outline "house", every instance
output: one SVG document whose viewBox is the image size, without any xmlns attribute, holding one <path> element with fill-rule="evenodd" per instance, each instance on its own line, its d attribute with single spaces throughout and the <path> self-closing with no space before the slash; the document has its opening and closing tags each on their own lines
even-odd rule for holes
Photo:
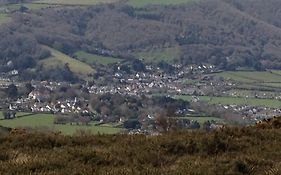
<svg viewBox="0 0 281 175">
<path fill-rule="evenodd" d="M 48 98 L 49 97 L 49 93 L 37 91 L 38 90 L 33 90 L 35 91 L 30 92 L 28 96 L 29 99 L 38 100 L 40 102 Z"/>
<path fill-rule="evenodd" d="M 34 100 L 41 97 L 43 95 L 38 91 L 33 91 L 31 92 L 30 92 L 28 96 L 30 99 L 34 99 Z"/>
</svg>

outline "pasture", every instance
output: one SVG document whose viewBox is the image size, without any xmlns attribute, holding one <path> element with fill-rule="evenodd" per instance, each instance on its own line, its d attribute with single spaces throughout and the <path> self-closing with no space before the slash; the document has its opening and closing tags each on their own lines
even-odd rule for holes
<svg viewBox="0 0 281 175">
<path fill-rule="evenodd" d="M 49 47 L 45 46 L 44 47 L 51 51 L 52 56 L 49 58 L 42 60 L 41 63 L 44 66 L 48 68 L 54 67 L 61 66 L 65 64 L 68 64 L 71 71 L 83 77 L 85 77 L 94 72 L 94 69 L 87 64 L 80 61 L 72 58 L 65 54 Z"/>
<path fill-rule="evenodd" d="M 225 72 L 217 73 L 216 76 L 222 77 L 226 79 L 230 79 L 234 81 L 245 83 L 281 83 L 281 74 L 278 74 L 271 71 L 223 71 Z"/>
<path fill-rule="evenodd" d="M 281 88 L 281 83 L 261 83 L 261 85 L 271 87 Z"/>
<path fill-rule="evenodd" d="M 111 57 L 103 56 L 87 53 L 83 51 L 78 51 L 80 52 L 77 52 L 73 55 L 79 60 L 88 64 L 97 64 L 95 63 L 99 64 L 106 65 L 119 62 L 123 60 L 120 59 Z"/>
<path fill-rule="evenodd" d="M 41 131 L 47 130 L 47 131 L 51 130 L 52 131 L 60 131 L 64 134 L 67 135 L 71 135 L 80 130 L 86 131 L 94 134 L 101 133 L 108 134 L 112 134 L 117 133 L 122 131 L 122 128 L 117 128 L 109 125 L 103 126 L 95 126 L 94 122 L 90 123 L 89 126 L 75 125 L 65 124 L 67 125 L 56 125 L 53 123 L 54 117 L 54 115 L 50 114 L 34 114 L 26 115 L 29 113 L 20 113 L 16 115 L 21 117 L 10 120 L 0 120 L 0 125 L 6 127 L 16 128 L 19 127 L 30 128 L 35 129 Z M 1 111 L 0 117 L 2 116 L 2 112 Z M 27 116 L 22 116 L 25 115 Z"/>
<path fill-rule="evenodd" d="M 6 23 L 10 21 L 12 19 L 6 14 L 1 14 L 0 12 L 0 25 Z"/>
<path fill-rule="evenodd" d="M 129 0 L 128 3 L 129 4 L 136 7 L 140 7 L 145 6 L 151 4 L 153 5 L 158 4 L 162 5 L 177 4 L 186 3 L 194 1 L 195 0 Z"/>
<path fill-rule="evenodd" d="M 29 3 L 24 3 L 22 4 L 8 4 L 4 6 L 6 8 L 10 10 L 11 11 L 19 10 L 21 6 L 23 6 L 31 10 L 36 10 L 50 7 L 54 7 L 58 5 L 43 4 Z"/>
<path fill-rule="evenodd" d="M 170 62 L 170 63 L 174 61 L 175 60 L 179 59 L 180 55 L 180 49 L 177 47 L 173 47 L 175 48 L 169 48 L 154 50 L 152 50 L 144 52 L 139 52 L 135 53 L 135 56 L 139 57 L 138 58 L 143 60 L 147 62 L 158 62 L 163 61 Z"/>
<path fill-rule="evenodd" d="M 32 3 L 52 4 L 56 4 L 71 5 L 93 5 L 103 3 L 108 3 L 117 2 L 117 0 L 37 0 Z"/>
<path fill-rule="evenodd" d="M 21 112 L 17 112 L 16 115 L 16 117 L 21 117 L 31 115 L 31 113 Z M 4 119 L 3 113 L 4 112 L 0 111 L 0 120 L 3 119 Z"/>
<path fill-rule="evenodd" d="M 234 97 L 220 97 L 202 96 L 198 96 L 199 100 L 200 101 L 209 102 L 207 103 L 213 104 L 232 105 L 243 105 L 258 106 L 262 106 L 276 108 L 280 108 L 281 106 L 281 101 L 274 99 L 264 99 L 252 98 Z M 177 99 L 180 99 L 188 101 L 192 101 L 193 97 L 188 95 L 179 95 L 174 97 Z"/>
<path fill-rule="evenodd" d="M 257 94 L 257 96 L 261 96 L 265 98 L 272 98 L 276 97 L 276 92 L 272 91 L 262 91 L 252 90 L 248 90 L 244 89 L 246 90 L 234 89 L 232 89 L 227 92 L 236 97 L 244 97 L 248 96 L 250 98 L 254 98 Z"/>
</svg>

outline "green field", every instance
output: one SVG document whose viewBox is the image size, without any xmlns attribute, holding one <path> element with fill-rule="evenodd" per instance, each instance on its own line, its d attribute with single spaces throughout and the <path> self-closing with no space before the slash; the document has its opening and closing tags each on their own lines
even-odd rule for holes
<svg viewBox="0 0 281 175">
<path fill-rule="evenodd" d="M 21 112 L 17 112 L 16 115 L 16 117 L 20 117 L 29 115 L 32 113 Z M 4 119 L 4 117 L 2 111 L 0 111 L 0 119 Z"/>
<path fill-rule="evenodd" d="M 281 106 L 281 101 L 273 99 L 263 99 L 251 98 L 233 97 L 218 97 L 202 96 L 198 96 L 199 100 L 207 102 L 211 104 L 215 104 L 232 105 L 243 105 L 258 106 L 262 106 L 276 108 L 280 108 Z M 182 99 L 187 101 L 191 101 L 193 98 L 192 96 L 186 95 L 178 95 L 180 96 L 175 96 L 176 99 Z"/>
<path fill-rule="evenodd" d="M 190 2 L 195 0 L 129 0 L 128 3 L 129 4 L 136 7 L 140 7 L 151 4 L 162 4 L 166 5 L 173 4 L 178 4 Z"/>
<path fill-rule="evenodd" d="M 12 19 L 6 14 L 0 14 L 0 25 L 4 23 L 6 23 L 10 21 Z"/>
<path fill-rule="evenodd" d="M 0 124 L 1 126 L 14 128 L 21 127 L 27 127 L 44 130 L 44 129 L 56 131 L 60 131 L 64 134 L 68 135 L 72 135 L 73 134 L 79 130 L 83 130 L 88 131 L 94 134 L 100 133 L 113 134 L 122 131 L 122 129 L 120 128 L 116 128 L 109 126 L 111 125 L 101 126 L 95 126 L 92 122 L 89 126 L 69 125 L 70 124 L 64 125 L 57 125 L 53 124 L 53 122 L 54 116 L 50 114 L 36 114 L 32 115 L 22 117 L 10 120 L 0 120 Z M 18 113 L 17 116 L 20 116 L 25 115 L 28 113 Z M 2 112 L 1 111 L 0 117 L 2 116 Z"/>
<path fill-rule="evenodd" d="M 173 47 L 175 48 L 168 48 L 156 50 L 152 50 L 145 52 L 138 52 L 134 54 L 140 59 L 142 59 L 146 61 L 147 62 L 159 62 L 161 61 L 172 62 L 179 59 L 180 49 L 177 47 Z"/>
<path fill-rule="evenodd" d="M 35 3 L 56 4 L 75 5 L 90 5 L 102 3 L 109 3 L 118 1 L 116 0 L 38 0 L 32 3 Z"/>
<path fill-rule="evenodd" d="M 32 3 L 34 3 L 41 4 L 39 3 L 46 4 L 54 4 L 73 5 L 91 5 L 103 3 L 112 3 L 120 1 L 123 1 L 121 0 L 78 0 L 80 1 L 76 0 L 37 0 Z M 166 5 L 171 4 L 178 4 L 190 2 L 195 0 L 126 0 L 129 2 L 127 2 L 128 4 L 136 7 L 140 7 L 151 4 L 162 4 Z"/>
<path fill-rule="evenodd" d="M 265 98 L 272 98 L 276 97 L 276 92 L 272 91 L 264 91 L 248 90 L 233 89 L 228 91 L 227 92 L 234 95 L 235 96 L 240 97 L 244 97 L 248 96 L 250 98 L 252 97 L 253 99 L 256 95 L 259 96 L 263 96 Z"/>
<path fill-rule="evenodd" d="M 56 7 L 57 5 L 44 4 L 28 3 L 23 3 L 22 5 L 26 7 L 31 10 L 36 10 L 45 8 L 50 7 Z M 21 5 L 19 4 L 13 4 L 8 6 L 11 6 L 12 8 L 19 9 Z"/>
<path fill-rule="evenodd" d="M 74 59 L 63 53 L 49 47 L 43 46 L 46 48 L 51 51 L 52 55 L 50 58 L 42 60 L 41 62 L 43 66 L 51 68 L 49 67 L 52 67 L 61 66 L 65 64 L 68 64 L 71 71 L 75 73 L 84 77 L 94 72 L 94 69 L 89 66 L 89 65 L 78 60 Z"/>
<path fill-rule="evenodd" d="M 90 64 L 94 64 L 96 63 L 104 65 L 106 65 L 119 62 L 123 60 L 119 59 L 116 58 L 103 56 L 92 54 L 87 53 L 83 51 L 79 51 L 74 54 L 76 58 L 83 62 Z"/>
<path fill-rule="evenodd" d="M 260 85 L 272 87 L 281 88 L 281 83 L 263 83 Z"/>
<path fill-rule="evenodd" d="M 218 76 L 222 77 L 226 79 L 230 79 L 236 81 L 246 83 L 267 83 L 265 82 L 272 83 L 281 83 L 281 74 L 279 74 L 269 71 L 226 71 L 224 72 L 215 74 Z"/>
<path fill-rule="evenodd" d="M 27 7 L 28 9 L 33 10 L 43 9 L 44 8 L 57 6 L 57 5 L 41 4 L 28 3 L 24 3 L 22 4 L 10 4 L 3 6 L 6 8 L 10 10 L 11 11 L 19 10 L 21 6 Z"/>
<path fill-rule="evenodd" d="M 281 76 L 281 70 L 271 70 L 269 71 L 273 73 Z"/>
</svg>

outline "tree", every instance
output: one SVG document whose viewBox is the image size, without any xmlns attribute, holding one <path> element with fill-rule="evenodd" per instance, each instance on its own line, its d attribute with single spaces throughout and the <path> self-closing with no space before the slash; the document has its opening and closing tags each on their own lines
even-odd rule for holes
<svg viewBox="0 0 281 175">
<path fill-rule="evenodd" d="M 141 126 L 140 122 L 137 120 L 128 120 L 124 122 L 124 127 L 127 129 L 139 129 Z"/>
<path fill-rule="evenodd" d="M 14 111 L 5 111 L 7 110 L 3 111 L 2 113 L 4 117 L 4 119 L 12 119 L 16 117 L 16 112 Z"/>
<path fill-rule="evenodd" d="M 209 120 L 203 123 L 203 129 L 208 130 L 206 131 L 210 130 L 211 124 L 211 122 Z"/>
<path fill-rule="evenodd" d="M 10 119 L 10 115 L 9 111 L 2 111 L 2 113 L 4 117 L 4 119 Z"/>
<path fill-rule="evenodd" d="M 9 98 L 16 98 L 18 95 L 18 91 L 17 87 L 13 84 L 10 84 L 6 90 L 6 94 L 7 94 Z"/>
<path fill-rule="evenodd" d="M 190 127 L 192 128 L 190 129 L 199 129 L 201 127 L 199 122 L 198 121 L 194 121 L 194 123 L 193 121 Z"/>
<path fill-rule="evenodd" d="M 32 85 L 31 83 L 26 83 L 25 86 L 25 93 L 28 94 L 34 90 L 35 89 Z"/>
</svg>

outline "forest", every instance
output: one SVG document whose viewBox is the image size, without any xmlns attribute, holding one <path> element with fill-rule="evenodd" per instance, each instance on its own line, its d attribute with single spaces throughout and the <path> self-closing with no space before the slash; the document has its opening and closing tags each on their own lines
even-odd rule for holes
<svg viewBox="0 0 281 175">
<path fill-rule="evenodd" d="M 83 51 L 88 53 L 124 59 L 139 59 L 136 53 L 169 48 L 179 48 L 179 58 L 173 61 L 182 64 L 194 64 L 211 63 L 223 70 L 234 70 L 241 67 L 251 67 L 257 70 L 281 68 L 280 57 L 281 36 L 280 11 L 281 2 L 277 0 L 270 0 L 271 3 L 260 0 L 235 1 L 231 0 L 212 0 L 208 1 L 191 2 L 178 5 L 153 5 L 142 7 L 133 7 L 122 2 L 118 3 L 82 7 L 76 6 L 60 8 L 48 8 L 35 11 L 26 9 L 13 13 L 13 21 L 0 27 L 0 47 L 1 51 L 0 56 L 1 71 L 5 72 L 15 69 L 25 73 L 26 77 L 38 78 L 38 76 L 51 79 L 56 79 L 60 73 L 68 71 L 66 66 L 58 66 L 52 72 L 58 70 L 53 76 L 43 77 L 49 69 L 40 65 L 41 61 L 51 56 L 51 52 L 45 46 L 58 50 L 72 57 L 76 52 Z"/>
</svg>

